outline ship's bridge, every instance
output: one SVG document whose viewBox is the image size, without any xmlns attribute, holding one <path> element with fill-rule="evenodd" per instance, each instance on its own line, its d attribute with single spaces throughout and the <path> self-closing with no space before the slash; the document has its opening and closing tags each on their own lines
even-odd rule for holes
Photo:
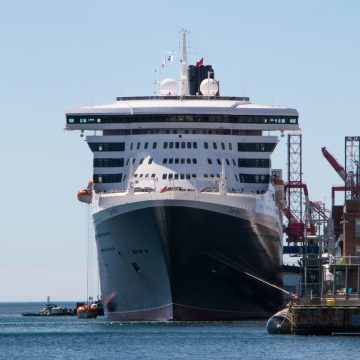
<svg viewBox="0 0 360 360">
<path fill-rule="evenodd" d="M 213 128 L 220 127 L 226 129 L 261 130 L 275 131 L 298 130 L 298 113 L 295 109 L 276 106 L 254 104 L 246 97 L 215 97 L 193 96 L 160 96 L 156 97 L 128 97 L 118 98 L 114 104 L 78 108 L 67 112 L 66 117 L 66 130 L 105 130 L 147 128 L 159 128 L 163 127 L 170 128 L 200 128 L 208 127 Z"/>
</svg>

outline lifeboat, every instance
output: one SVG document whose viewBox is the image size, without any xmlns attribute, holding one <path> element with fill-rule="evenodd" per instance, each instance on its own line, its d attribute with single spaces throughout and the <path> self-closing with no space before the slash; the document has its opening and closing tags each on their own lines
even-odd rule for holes
<svg viewBox="0 0 360 360">
<path fill-rule="evenodd" d="M 286 207 L 285 194 L 285 188 L 284 181 L 281 179 L 277 178 L 273 180 L 275 191 L 275 199 L 278 204 L 279 204 L 281 209 L 285 208 Z"/>
<path fill-rule="evenodd" d="M 90 304 L 92 305 L 83 305 L 78 307 L 77 310 L 77 317 L 79 318 L 83 318 L 87 319 L 96 318 L 97 316 L 97 308 L 95 304 Z"/>
<path fill-rule="evenodd" d="M 77 196 L 78 200 L 85 203 L 90 204 L 92 200 L 92 192 L 87 189 L 83 189 L 79 191 L 78 190 Z"/>
<path fill-rule="evenodd" d="M 90 204 L 92 200 L 92 193 L 93 181 L 90 180 L 86 189 L 82 189 L 78 191 L 77 196 L 78 200 L 81 202 L 85 203 Z"/>
</svg>

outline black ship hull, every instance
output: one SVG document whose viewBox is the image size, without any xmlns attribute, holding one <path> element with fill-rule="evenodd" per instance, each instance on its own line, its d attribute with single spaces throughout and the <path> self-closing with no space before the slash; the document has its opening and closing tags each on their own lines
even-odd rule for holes
<svg viewBox="0 0 360 360">
<path fill-rule="evenodd" d="M 189 206 L 152 206 L 113 215 L 100 222 L 94 222 L 98 249 L 99 266 L 102 294 L 105 304 L 106 315 L 113 320 L 151 320 L 158 321 L 177 320 L 181 321 L 212 320 L 235 320 L 261 318 L 267 317 L 279 309 L 282 301 L 281 292 L 249 275 L 250 274 L 281 287 L 281 232 L 271 225 L 271 217 L 248 212 L 246 217 L 232 215 L 225 211 L 220 212 L 196 208 Z"/>
</svg>

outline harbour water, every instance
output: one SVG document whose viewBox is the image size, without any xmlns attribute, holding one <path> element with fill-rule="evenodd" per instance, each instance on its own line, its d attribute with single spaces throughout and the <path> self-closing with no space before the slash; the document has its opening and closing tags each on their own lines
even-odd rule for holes
<svg viewBox="0 0 360 360">
<path fill-rule="evenodd" d="M 45 303 L 0 303 L 0 359 L 62 359 L 93 360 L 106 359 L 206 359 L 260 359 L 264 360 L 277 359 L 348 359 L 357 357 L 360 340 L 359 336 L 299 337 L 283 335 L 267 335 L 266 321 L 190 323 L 148 323 L 126 322 L 109 322 L 103 317 L 87 320 L 74 317 L 22 317 L 20 312 L 38 312 Z M 57 304 L 73 308 L 75 302 Z"/>
</svg>

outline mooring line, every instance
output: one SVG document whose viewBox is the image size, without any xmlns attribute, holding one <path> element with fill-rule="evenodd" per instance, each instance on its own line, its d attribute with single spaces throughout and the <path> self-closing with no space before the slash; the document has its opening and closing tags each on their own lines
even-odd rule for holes
<svg viewBox="0 0 360 360">
<path fill-rule="evenodd" d="M 236 264 L 237 265 L 236 266 L 217 257 L 212 254 L 203 251 L 204 254 L 218 261 L 243 273 L 248 276 L 253 278 L 257 280 L 281 291 L 292 297 L 295 295 L 284 289 L 277 285 L 276 285 L 257 276 L 239 268 L 242 265 L 237 264 L 234 260 L 230 259 L 225 256 L 223 256 L 232 262 Z"/>
</svg>

